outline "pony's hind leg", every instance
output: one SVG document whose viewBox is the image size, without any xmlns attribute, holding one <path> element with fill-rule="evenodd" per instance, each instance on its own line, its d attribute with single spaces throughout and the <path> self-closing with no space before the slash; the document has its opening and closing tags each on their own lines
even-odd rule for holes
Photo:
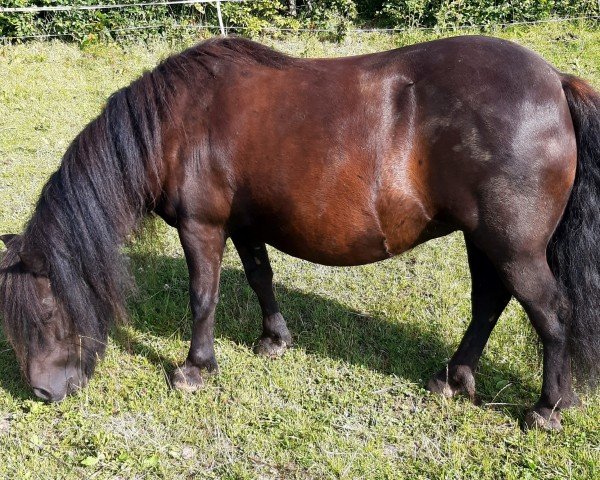
<svg viewBox="0 0 600 480">
<path fill-rule="evenodd" d="M 431 378 L 427 386 L 430 391 L 450 397 L 462 392 L 467 394 L 473 402 L 476 402 L 474 373 L 483 350 L 498 319 L 510 299 L 511 295 L 503 284 L 495 268 L 486 255 L 473 244 L 469 239 L 465 238 L 472 281 L 472 292 L 471 296 L 472 310 L 472 320 L 456 352 L 450 360 L 447 366 Z"/>
<path fill-rule="evenodd" d="M 571 310 L 568 301 L 562 292 L 547 262 L 546 254 L 544 250 L 537 252 L 521 252 L 507 258 L 499 264 L 499 272 L 505 283 L 526 311 L 543 345 L 543 376 L 541 397 L 527 414 L 525 420 L 527 426 L 540 428 L 557 430 L 561 428 L 560 419 L 560 410 L 577 405 L 578 400 L 572 389 L 571 361 L 568 346 L 568 332 Z"/>
<path fill-rule="evenodd" d="M 171 378 L 172 387 L 187 391 L 193 391 L 200 387 L 203 383 L 201 371 L 216 372 L 218 368 L 214 352 L 214 313 L 217 302 L 221 263 L 225 240 L 223 229 L 212 225 L 206 225 L 190 220 L 181 222 L 178 228 L 180 238 L 184 251 L 189 272 L 190 282 L 190 301 L 193 319 L 192 338 L 189 352 L 185 363 L 177 368 Z"/>
<path fill-rule="evenodd" d="M 285 321 L 279 310 L 278 304 L 275 298 L 273 286 L 273 273 L 265 244 L 251 241 L 241 236 L 232 236 L 232 239 L 241 259 L 248 282 L 257 296 L 261 307 L 263 319 L 263 332 L 257 341 L 254 349 L 257 354 L 273 357 L 281 356 L 292 343 L 292 338 Z"/>
</svg>

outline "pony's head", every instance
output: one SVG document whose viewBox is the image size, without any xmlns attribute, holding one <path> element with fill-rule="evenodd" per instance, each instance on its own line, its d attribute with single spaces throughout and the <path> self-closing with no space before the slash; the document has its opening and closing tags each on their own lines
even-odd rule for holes
<svg viewBox="0 0 600 480">
<path fill-rule="evenodd" d="M 69 394 L 86 385 L 93 372 L 98 354 L 103 354 L 105 340 L 85 336 L 78 328 L 54 290 L 51 268 L 41 252 L 26 247 L 21 235 L 1 235 L 0 239 L 6 244 L 7 251 L 0 262 L 0 313 L 3 317 L 4 331 L 15 352 L 24 377 L 32 388 L 36 396 L 46 401 L 61 401 Z"/>
</svg>

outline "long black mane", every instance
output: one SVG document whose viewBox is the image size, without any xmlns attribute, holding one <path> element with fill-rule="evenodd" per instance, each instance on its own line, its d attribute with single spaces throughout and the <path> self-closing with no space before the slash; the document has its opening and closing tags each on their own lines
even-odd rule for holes
<svg viewBox="0 0 600 480">
<path fill-rule="evenodd" d="M 122 240 L 132 230 L 147 208 L 150 182 L 159 176 L 159 166 L 155 159 L 160 158 L 160 125 L 154 92 L 157 88 L 149 74 L 111 96 L 103 112 L 76 137 L 63 157 L 61 165 L 44 186 L 33 215 L 26 228 L 19 247 L 24 252 L 34 252 L 48 268 L 54 295 L 59 299 L 79 334 L 99 339 L 104 338 L 109 322 L 116 317 L 123 316 L 126 287 L 128 277 L 126 263 L 121 253 Z M 31 275 L 4 275 L 0 285 L 4 319 L 18 319 L 23 335 L 28 333 L 28 322 L 42 322 L 38 312 L 29 310 L 35 307 L 35 302 L 23 302 L 22 294 L 33 287 L 25 283 L 34 281 Z M 14 255 L 6 258 L 4 263 L 17 260 Z"/>
<path fill-rule="evenodd" d="M 160 196 L 160 191 L 154 191 L 160 184 L 162 149 L 161 129 L 169 123 L 171 104 L 183 89 L 202 88 L 197 83 L 204 77 L 213 77 L 221 62 L 255 62 L 277 68 L 293 63 L 294 59 L 251 41 L 230 38 L 209 40 L 165 60 L 159 66 L 111 96 L 101 114 L 86 126 L 70 145 L 58 169 L 50 178 L 44 187 L 33 214 L 19 243 L 5 255 L 0 266 L 0 308 L 9 337 L 22 346 L 26 346 L 34 328 L 43 322 L 38 302 L 28 300 L 35 298 L 34 276 L 25 274 L 19 262 L 18 251 L 35 252 L 48 267 L 53 291 L 79 335 L 103 340 L 114 318 L 125 317 L 125 299 L 130 283 L 126 259 L 121 252 L 124 240 Z"/>
</svg>

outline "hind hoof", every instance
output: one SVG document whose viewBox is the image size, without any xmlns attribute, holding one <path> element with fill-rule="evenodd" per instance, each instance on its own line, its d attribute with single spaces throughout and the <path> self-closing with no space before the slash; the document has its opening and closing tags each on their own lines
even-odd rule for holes
<svg viewBox="0 0 600 480">
<path fill-rule="evenodd" d="M 584 407 L 582 402 L 577 395 L 573 392 L 571 395 L 569 400 L 565 402 L 560 404 L 561 410 L 567 409 L 570 408 L 580 408 Z"/>
<path fill-rule="evenodd" d="M 540 413 L 532 409 L 527 412 L 524 419 L 525 427 L 528 429 L 534 429 L 548 431 L 562 431 L 561 416 L 559 411 L 551 411 Z"/>
<path fill-rule="evenodd" d="M 255 354 L 263 356 L 270 358 L 277 358 L 282 356 L 285 352 L 287 350 L 288 344 L 285 340 L 279 339 L 273 339 L 270 337 L 263 337 L 258 340 L 254 348 Z"/>
<path fill-rule="evenodd" d="M 183 365 L 180 367 L 176 368 L 171 377 L 171 385 L 173 389 L 176 389 L 184 392 L 191 393 L 196 391 L 203 386 L 204 382 L 200 372 L 200 368 L 190 365 Z"/>
</svg>

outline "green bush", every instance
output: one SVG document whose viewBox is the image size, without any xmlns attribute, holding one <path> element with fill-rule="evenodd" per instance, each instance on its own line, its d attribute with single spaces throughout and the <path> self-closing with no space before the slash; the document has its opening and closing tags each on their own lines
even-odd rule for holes
<svg viewBox="0 0 600 480">
<path fill-rule="evenodd" d="M 11 37 L 18 37 L 34 35 L 54 35 L 70 37 L 81 40 L 92 37 L 110 36 L 118 32 L 137 29 L 144 27 L 152 27 L 148 31 L 154 30 L 159 32 L 167 28 L 171 28 L 180 23 L 184 25 L 201 19 L 199 13 L 193 6 L 176 5 L 172 6 L 133 7 L 121 9 L 60 11 L 29 13 L 0 13 L 0 36 Z M 71 0 L 3 0 L 2 7 L 33 7 L 75 5 L 109 5 L 122 4 L 123 0 L 82 0 L 75 2 Z M 129 0 L 129 3 L 136 3 L 140 0 Z M 140 30 L 138 34 L 143 35 L 145 30 Z"/>
<path fill-rule="evenodd" d="M 281 30 L 307 29 L 331 31 L 334 38 L 342 38 L 350 26 L 372 26 L 402 28 L 425 27 L 489 26 L 506 23 L 541 20 L 557 16 L 564 17 L 600 15 L 598 0 L 408 0 L 297 0 L 297 15 L 290 14 L 287 0 L 251 0 L 243 2 L 227 2 L 222 4 L 223 18 L 230 31 L 249 36 Z M 39 35 L 56 35 L 83 41 L 106 37 L 117 37 L 128 32 L 139 38 L 193 30 L 198 25 L 218 25 L 215 6 L 208 4 L 156 6 L 87 11 L 20 13 L 0 13 L 0 37 L 23 37 Z M 2 0 L 2 6 L 7 7 L 112 4 L 124 2 L 135 3 L 140 0 Z"/>
<path fill-rule="evenodd" d="M 518 22 L 524 22 L 544 20 L 556 17 L 571 17 L 600 15 L 599 6 L 597 0 L 480 0 L 390 0 L 382 2 L 382 8 L 375 14 L 380 24 L 398 28 L 415 27 L 433 27 L 488 26 Z"/>
</svg>

